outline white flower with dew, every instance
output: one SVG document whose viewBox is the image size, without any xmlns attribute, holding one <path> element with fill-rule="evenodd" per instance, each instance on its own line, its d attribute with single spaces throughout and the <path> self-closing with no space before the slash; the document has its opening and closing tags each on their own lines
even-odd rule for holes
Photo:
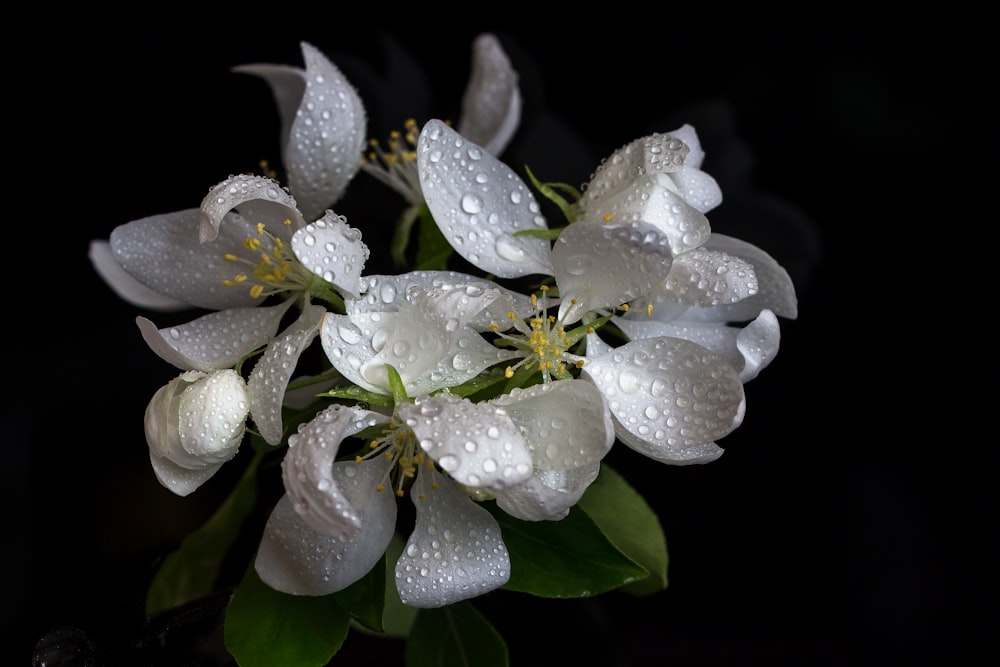
<svg viewBox="0 0 1000 667">
<path fill-rule="evenodd" d="M 147 407 L 144 420 L 146 438 L 153 470 L 161 484 L 179 496 L 187 496 L 216 473 L 224 463 L 236 456 L 245 432 L 245 420 L 249 411 L 249 398 L 243 378 L 231 368 L 208 373 L 193 370 L 182 373 L 156 392 Z"/>
</svg>

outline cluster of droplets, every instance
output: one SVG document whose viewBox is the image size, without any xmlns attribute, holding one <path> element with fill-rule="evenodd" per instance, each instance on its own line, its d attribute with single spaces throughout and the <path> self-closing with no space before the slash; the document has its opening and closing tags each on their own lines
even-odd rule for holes
<svg viewBox="0 0 1000 667">
<path fill-rule="evenodd" d="M 254 253 L 259 253 L 257 263 L 233 253 L 227 253 L 222 257 L 228 262 L 246 266 L 250 270 L 237 272 L 233 277 L 222 281 L 223 285 L 230 287 L 248 284 L 251 297 L 262 298 L 288 291 L 307 291 L 314 280 L 313 274 L 303 267 L 282 239 L 269 232 L 263 223 L 257 223 L 256 228 L 256 236 L 248 236 L 242 242 L 243 247 Z M 291 226 L 291 220 L 285 219 L 284 225 Z"/>
</svg>

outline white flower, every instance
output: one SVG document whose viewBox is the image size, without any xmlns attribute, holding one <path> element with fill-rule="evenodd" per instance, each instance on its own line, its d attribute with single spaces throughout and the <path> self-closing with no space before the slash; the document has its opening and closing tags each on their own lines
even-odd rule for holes
<svg viewBox="0 0 1000 667">
<path fill-rule="evenodd" d="M 245 419 L 249 410 L 249 399 L 244 379 L 230 368 L 211 372 L 185 371 L 156 392 L 148 405 L 145 415 L 145 432 L 153 470 L 161 484 L 180 496 L 187 496 L 218 471 L 224 463 L 236 455 L 245 432 Z"/>
<path fill-rule="evenodd" d="M 737 303 L 758 293 L 754 265 L 702 247 L 710 239 L 710 227 L 702 212 L 721 201 L 713 179 L 694 167 L 686 168 L 687 144 L 670 135 L 656 135 L 630 144 L 604 161 L 587 190 L 593 193 L 579 202 L 578 220 L 564 228 L 552 248 L 544 236 L 531 233 L 548 227 L 530 190 L 510 168 L 436 119 L 425 126 L 417 146 L 420 177 L 430 211 L 453 248 L 470 262 L 504 279 L 539 274 L 553 276 L 560 297 L 557 317 L 547 314 L 551 303 L 544 292 L 535 316 L 527 322 L 511 316 L 514 333 L 497 332 L 523 359 L 508 370 L 511 375 L 521 367 L 540 370 L 545 381 L 571 377 L 570 367 L 583 368 L 583 376 L 595 383 L 607 399 L 618 436 L 627 445 L 655 459 L 673 463 L 706 462 L 723 453 L 714 442 L 739 426 L 745 413 L 745 399 L 739 370 L 752 377 L 777 351 L 776 323 L 764 318 L 729 348 L 714 347 L 719 353 L 680 337 L 654 335 L 614 349 L 595 335 L 588 336 L 585 356 L 572 351 L 587 329 L 568 330 L 571 325 L 613 315 L 622 304 L 642 303 L 654 312 L 653 295 L 687 286 L 670 284 L 670 276 L 705 264 L 734 270 L 722 296 L 712 293 L 721 286 L 718 280 L 694 281 L 693 293 L 710 295 L 709 303 Z M 682 129 L 693 143 L 693 130 Z M 750 306 L 763 310 L 763 301 Z M 771 276 L 780 275 L 773 263 Z M 757 260 L 768 257 L 758 250 Z"/>
<path fill-rule="evenodd" d="M 107 243 L 92 243 L 92 256 L 99 267 L 114 269 L 103 274 L 122 290 L 136 293 L 129 284 L 188 308 L 195 307 L 214 311 L 181 325 L 159 328 L 147 317 L 136 318 L 142 335 L 154 352 L 181 370 L 211 371 L 233 367 L 257 349 L 267 347 L 249 379 L 251 413 L 261 435 L 274 446 L 282 439 L 281 407 L 284 392 L 299 357 L 316 336 L 325 309 L 309 303 L 315 296 L 337 304 L 345 297 L 360 296 L 361 274 L 369 253 L 358 232 L 332 211 L 308 225 L 291 195 L 272 179 L 240 174 L 218 184 L 204 197 L 201 207 L 137 220 L 115 228 Z M 279 327 L 293 303 L 301 309 L 300 317 L 277 336 Z M 270 296 L 280 300 L 272 305 L 262 305 Z"/>
<path fill-rule="evenodd" d="M 321 330 L 322 345 L 332 363 L 343 376 L 373 393 L 392 394 L 387 366 L 394 368 L 412 400 L 397 401 L 392 417 L 370 410 L 333 405 L 292 435 L 283 465 L 286 494 L 269 519 L 255 565 L 264 582 L 291 594 L 321 595 L 345 588 L 367 572 L 382 554 L 392 534 L 396 508 L 385 488 L 388 482 L 402 496 L 407 482 L 417 510 L 416 525 L 396 566 L 396 586 L 404 603 L 418 607 L 437 607 L 479 595 L 505 584 L 511 568 L 497 521 L 473 500 L 495 497 L 501 509 L 527 520 L 562 519 L 593 479 L 615 436 L 603 398 L 590 382 L 578 381 L 529 388 L 477 403 L 440 389 L 458 386 L 487 367 L 511 358 L 510 352 L 493 347 L 479 334 L 496 322 L 490 308 L 500 301 L 504 313 L 527 305 L 481 278 L 467 284 L 449 282 L 464 276 L 453 272 L 422 272 L 395 277 L 370 277 L 368 294 L 349 315 L 326 314 Z M 366 453 L 351 461 L 336 461 L 345 438 L 376 426 L 385 427 Z"/>
</svg>

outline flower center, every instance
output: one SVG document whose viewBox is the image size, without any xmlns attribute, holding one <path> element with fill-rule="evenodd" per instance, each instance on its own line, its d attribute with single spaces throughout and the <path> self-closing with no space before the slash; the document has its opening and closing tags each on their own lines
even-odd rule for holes
<svg viewBox="0 0 1000 667">
<path fill-rule="evenodd" d="M 424 200 L 420 185 L 416 161 L 416 147 L 420 129 L 414 119 L 408 119 L 404 125 L 404 132 L 394 131 L 387 138 L 385 149 L 377 139 L 369 139 L 370 150 L 363 158 L 362 169 L 402 195 L 410 205 L 421 204 Z"/>
<path fill-rule="evenodd" d="M 357 455 L 354 461 L 359 462 L 380 455 L 393 462 L 384 479 L 377 487 L 378 492 L 384 491 L 387 483 L 394 489 L 394 493 L 399 497 L 404 496 L 404 486 L 415 477 L 419 467 L 424 466 L 431 474 L 431 489 L 437 488 L 438 484 L 433 474 L 436 470 L 434 460 L 422 450 L 412 429 L 403 425 L 394 418 L 382 435 L 368 442 L 369 451 L 362 455 Z M 426 496 L 422 491 L 419 495 L 421 501 Z"/>
<path fill-rule="evenodd" d="M 517 333 L 501 332 L 496 324 L 490 326 L 504 344 L 513 347 L 523 355 L 521 361 L 505 370 L 506 377 L 511 378 L 518 369 L 524 368 L 541 372 L 544 382 L 573 378 L 570 368 L 581 368 L 584 364 L 584 358 L 568 351 L 589 331 L 586 327 L 573 332 L 566 332 L 562 322 L 549 313 L 548 287 L 544 285 L 541 288 L 542 297 L 532 294 L 531 301 L 535 311 L 534 315 L 526 320 L 521 320 L 512 312 L 507 315 Z"/>
<path fill-rule="evenodd" d="M 225 261 L 245 266 L 245 270 L 235 274 L 233 278 L 221 281 L 227 286 L 247 285 L 253 298 L 262 298 L 288 291 L 308 292 L 316 279 L 315 275 L 304 267 L 297 259 L 282 239 L 269 232 L 261 222 L 256 225 L 256 236 L 249 236 L 243 240 L 242 245 L 248 250 L 258 254 L 259 260 L 255 262 L 230 252 L 224 255 Z M 291 221 L 286 219 L 283 224 L 290 227 Z"/>
</svg>

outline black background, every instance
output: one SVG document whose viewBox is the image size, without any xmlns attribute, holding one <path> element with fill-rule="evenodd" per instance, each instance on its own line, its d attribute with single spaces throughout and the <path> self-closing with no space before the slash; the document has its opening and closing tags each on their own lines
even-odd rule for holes
<svg viewBox="0 0 1000 667">
<path fill-rule="evenodd" d="M 263 11 L 53 11 L 10 29 L 23 34 L 8 64 L 7 258 L 6 378 L 3 402 L 4 644 L 14 665 L 28 664 L 39 637 L 69 640 L 83 633 L 106 664 L 221 664 L 199 638 L 171 637 L 178 654 L 136 647 L 150 637 L 139 614 L 149 563 L 204 519 L 233 478 L 225 471 L 193 496 L 180 500 L 158 485 L 149 467 L 141 415 L 152 393 L 175 374 L 144 345 L 133 321 L 139 312 L 118 300 L 89 267 L 87 245 L 128 220 L 197 205 L 210 186 L 265 159 L 279 166 L 277 115 L 265 84 L 228 68 L 253 61 L 301 65 L 300 40 L 308 41 L 329 55 L 358 87 L 371 115 L 370 135 L 382 138 L 409 116 L 455 118 L 468 71 L 470 42 L 479 31 L 497 31 L 522 76 L 526 116 L 506 158 L 558 181 L 582 183 L 601 157 L 635 137 L 692 122 L 707 152 L 704 168 L 721 183 L 725 201 L 710 217 L 714 228 L 756 242 L 788 268 L 799 290 L 799 319 L 782 323 L 782 349 L 774 363 L 747 387 L 747 416 L 741 429 L 720 442 L 727 454 L 708 466 L 670 468 L 617 448 L 610 459 L 659 511 L 670 549 L 670 586 L 664 593 L 639 601 L 612 594 L 585 601 L 538 600 L 509 594 L 484 600 L 482 608 L 508 641 L 514 666 L 554 660 L 574 664 L 707 666 L 752 665 L 987 664 L 996 648 L 996 436 L 985 428 L 996 405 L 997 360 L 991 311 L 998 285 L 989 264 L 996 245 L 996 111 L 990 39 L 983 17 L 963 12 L 878 19 L 837 13 L 767 16 L 720 6 L 657 5 L 644 14 L 521 15 L 472 21 L 427 7 L 370 18 L 319 5 L 310 12 L 283 5 Z M 403 664 L 403 647 L 352 635 L 333 664 Z M 392 197 L 371 205 L 361 177 L 339 211 L 376 239 Z M 389 36 L 426 78 L 385 70 L 382 36 Z"/>
</svg>

